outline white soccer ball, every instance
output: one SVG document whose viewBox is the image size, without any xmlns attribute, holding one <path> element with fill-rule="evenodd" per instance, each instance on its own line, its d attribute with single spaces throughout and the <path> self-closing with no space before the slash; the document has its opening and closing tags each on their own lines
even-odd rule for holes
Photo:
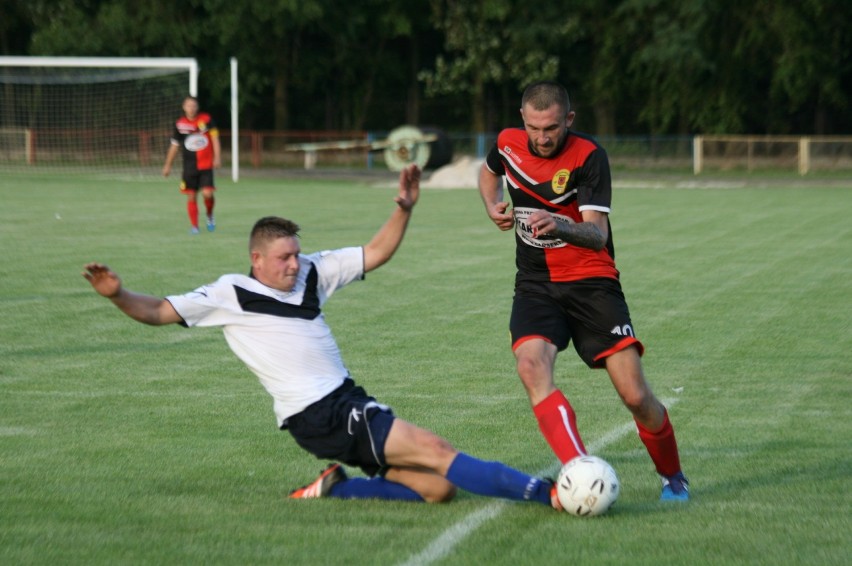
<svg viewBox="0 0 852 566">
<path fill-rule="evenodd" d="M 620 490 L 619 480 L 613 468 L 604 460 L 595 456 L 580 456 L 569 461 L 560 470 L 557 480 L 557 496 L 565 511 L 576 516 L 595 516 L 605 513 L 617 500 Z"/>
</svg>

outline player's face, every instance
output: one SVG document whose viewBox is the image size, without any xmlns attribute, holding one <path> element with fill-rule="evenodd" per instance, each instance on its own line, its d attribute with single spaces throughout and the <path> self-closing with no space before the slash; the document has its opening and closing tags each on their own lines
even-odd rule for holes
<svg viewBox="0 0 852 566">
<path fill-rule="evenodd" d="M 521 113 L 525 128 L 533 149 L 536 154 L 542 157 L 552 157 L 561 146 L 574 119 L 575 113 L 570 111 L 566 113 L 565 109 L 555 104 L 544 110 L 536 110 L 532 105 L 528 104 L 521 108 Z"/>
<path fill-rule="evenodd" d="M 194 119 L 198 113 L 199 109 L 198 102 L 193 99 L 187 98 L 183 103 L 182 108 L 187 118 Z"/>
<path fill-rule="evenodd" d="M 298 237 L 283 237 L 267 242 L 251 252 L 252 272 L 257 280 L 267 286 L 280 291 L 291 291 L 295 285 L 299 271 L 299 259 L 300 247 Z"/>
</svg>

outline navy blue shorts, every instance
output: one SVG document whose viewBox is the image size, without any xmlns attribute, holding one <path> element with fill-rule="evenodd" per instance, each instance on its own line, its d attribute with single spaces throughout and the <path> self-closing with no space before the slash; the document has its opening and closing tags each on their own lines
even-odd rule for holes
<svg viewBox="0 0 852 566">
<path fill-rule="evenodd" d="M 595 278 L 580 281 L 555 283 L 522 281 L 517 283 L 510 322 L 510 329 L 513 349 L 529 338 L 542 338 L 555 345 L 560 352 L 573 340 L 576 352 L 588 366 L 594 368 L 605 367 L 605 357 L 635 344 L 641 356 L 645 348 L 635 337 L 627 304 L 619 282 L 608 278 Z"/>
<path fill-rule="evenodd" d="M 395 418 L 390 408 L 380 404 L 361 387 L 355 385 L 354 381 L 347 378 L 341 386 L 322 399 L 308 406 L 301 412 L 288 418 L 286 428 L 300 446 L 320 459 L 331 460 L 361 468 L 368 476 L 383 475 L 387 468 L 384 452 L 386 440 Z"/>
</svg>

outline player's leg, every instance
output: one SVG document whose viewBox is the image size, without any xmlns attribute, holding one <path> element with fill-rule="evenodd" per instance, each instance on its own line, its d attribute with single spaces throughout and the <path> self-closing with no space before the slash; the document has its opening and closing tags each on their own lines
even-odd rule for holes
<svg viewBox="0 0 852 566">
<path fill-rule="evenodd" d="M 614 386 L 626 407 L 630 410 L 637 425 L 638 433 L 652 460 L 658 473 L 663 479 L 664 490 L 663 499 L 688 499 L 688 482 L 682 474 L 678 448 L 675 434 L 666 409 L 653 393 L 643 374 L 640 357 L 636 346 L 631 346 L 607 356 L 605 361 L 607 371 Z"/>
<path fill-rule="evenodd" d="M 304 411 L 288 418 L 288 430 L 300 446 L 320 458 L 340 461 L 361 467 L 370 477 L 384 471 L 384 477 L 360 478 L 347 478 L 338 465 L 330 466 L 311 484 L 291 493 L 292 498 L 324 497 L 423 500 L 434 502 L 447 501 L 455 495 L 455 485 L 476 494 L 534 501 L 551 504 L 551 483 L 522 473 L 497 462 L 484 462 L 459 453 L 445 440 L 431 432 L 395 417 L 388 407 L 382 405 L 348 379 L 342 386 Z"/>
<path fill-rule="evenodd" d="M 435 434 L 401 419 L 395 419 L 385 444 L 385 460 L 391 468 L 385 477 L 402 484 L 421 494 L 426 501 L 434 502 L 450 500 L 454 494 L 455 486 L 475 494 L 521 501 L 538 501 L 547 505 L 552 505 L 551 495 L 552 483 L 526 474 L 497 461 L 484 461 L 457 451 L 449 442 Z"/>
<path fill-rule="evenodd" d="M 213 170 L 200 171 L 199 177 L 199 181 L 205 206 L 207 231 L 215 231 L 214 209 L 215 205 L 215 188 L 213 180 Z"/>
<path fill-rule="evenodd" d="M 554 384 L 554 367 L 558 351 L 566 347 L 570 339 L 568 326 L 559 308 L 550 297 L 530 296 L 516 291 L 510 325 L 517 372 L 526 391 L 542 434 L 560 461 L 564 463 L 587 453 L 576 425 L 576 415 L 566 396 Z"/>
<path fill-rule="evenodd" d="M 191 225 L 190 234 L 199 234 L 198 225 L 198 205 L 197 201 L 198 185 L 198 179 L 196 175 L 192 175 L 184 174 L 179 191 L 187 197 L 186 206 L 187 214 Z"/>
<path fill-rule="evenodd" d="M 644 375 L 639 354 L 635 346 L 629 346 L 608 356 L 605 360 L 605 367 L 616 390 L 625 406 L 629 409 L 638 425 L 651 430 L 659 429 L 663 425 L 665 412 L 665 408 L 653 393 Z"/>
<path fill-rule="evenodd" d="M 560 461 L 564 463 L 578 456 L 587 454 L 576 424 L 576 414 L 566 396 L 554 384 L 553 373 L 557 351 L 554 345 L 542 339 L 528 339 L 514 349 L 517 372 L 528 395 L 541 432 Z"/>
<path fill-rule="evenodd" d="M 569 307 L 575 322 L 572 327 L 575 348 L 586 364 L 593 368 L 605 368 L 624 405 L 630 410 L 637 425 L 640 437 L 663 480 L 664 487 L 669 480 L 682 481 L 685 495 L 686 480 L 682 476 L 677 445 L 672 427 L 665 408 L 653 393 L 642 371 L 641 358 L 644 347 L 635 336 L 627 304 L 618 280 L 600 279 L 571 285 L 571 303 Z"/>
</svg>

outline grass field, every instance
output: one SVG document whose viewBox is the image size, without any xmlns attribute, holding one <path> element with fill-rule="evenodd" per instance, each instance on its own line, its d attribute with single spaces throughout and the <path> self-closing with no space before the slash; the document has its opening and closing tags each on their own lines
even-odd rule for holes
<svg viewBox="0 0 852 566">
<path fill-rule="evenodd" d="M 465 494 L 449 505 L 286 499 L 288 490 L 310 481 L 325 464 L 301 451 L 287 434 L 276 430 L 269 396 L 229 351 L 219 329 L 150 328 L 135 323 L 93 292 L 80 274 L 83 263 L 95 260 L 110 264 L 133 290 L 159 295 L 188 291 L 227 272 L 247 272 L 246 233 L 255 219 L 268 213 L 289 216 L 302 224 L 304 251 L 366 243 L 392 208 L 393 189 L 354 182 L 257 179 L 219 185 L 216 233 L 188 236 L 183 201 L 171 182 L 6 175 L 0 183 L 0 564 L 838 564 L 848 564 L 852 551 L 852 221 L 852 184 L 808 182 L 806 187 L 795 176 L 745 177 L 690 190 L 647 175 L 615 193 L 612 220 L 619 267 L 636 329 L 646 346 L 645 369 L 657 393 L 669 405 L 694 497 L 687 505 L 661 505 L 658 478 L 605 374 L 585 369 L 570 349 L 559 358 L 558 383 L 573 401 L 587 446 L 613 464 L 622 482 L 622 496 L 608 515 L 581 520 L 532 504 L 505 503 Z M 489 224 L 475 190 L 426 190 L 403 245 L 393 262 L 333 297 L 325 311 L 354 377 L 402 417 L 436 431 L 467 452 L 538 474 L 554 474 L 557 464 L 538 431 L 513 368 L 507 329 L 513 274 L 513 239 Z"/>
</svg>

